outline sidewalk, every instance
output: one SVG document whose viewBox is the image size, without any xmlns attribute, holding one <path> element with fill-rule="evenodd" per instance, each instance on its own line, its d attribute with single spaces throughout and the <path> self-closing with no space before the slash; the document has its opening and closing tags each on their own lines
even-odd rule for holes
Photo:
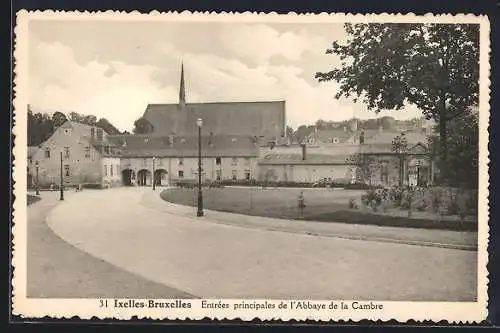
<svg viewBox="0 0 500 333">
<path fill-rule="evenodd" d="M 410 228 L 388 227 L 340 223 L 288 220 L 255 216 L 250 216 L 225 212 L 215 211 L 204 209 L 206 219 L 210 222 L 248 228 L 255 228 L 270 231 L 274 231 L 341 238 L 346 239 L 396 243 L 412 245 L 438 247 L 473 251 L 477 251 L 477 232 L 420 229 Z M 146 207 L 191 218 L 196 218 L 195 213 L 196 208 L 172 203 L 162 200 L 157 192 L 146 192 L 140 203 Z"/>
</svg>

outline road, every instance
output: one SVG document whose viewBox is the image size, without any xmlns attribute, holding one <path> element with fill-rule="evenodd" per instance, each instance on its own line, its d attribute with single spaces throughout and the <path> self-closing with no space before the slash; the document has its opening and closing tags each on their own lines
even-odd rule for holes
<svg viewBox="0 0 500 333">
<path fill-rule="evenodd" d="M 73 195 L 49 213 L 47 223 L 57 235 L 77 248 L 114 266 L 150 281 L 202 298 L 288 298 L 390 300 L 413 301 L 476 301 L 477 252 L 445 248 L 337 238 L 243 227 L 215 221 L 216 213 L 202 218 L 179 213 L 175 209 L 169 211 L 169 204 L 159 199 L 159 191 L 154 192 L 147 188 L 118 188 L 104 191 L 85 191 Z M 109 279 L 109 273 L 101 272 L 103 279 Z"/>
<path fill-rule="evenodd" d="M 94 298 L 103 297 L 107 298 L 120 297 L 152 297 L 173 298 L 178 297 L 189 298 L 193 296 L 183 292 L 149 280 L 115 266 L 80 250 L 58 237 L 47 225 L 45 219 L 48 213 L 60 204 L 58 192 L 41 192 L 42 200 L 28 207 L 27 246 L 27 297 L 32 298 Z M 66 200 L 72 201 L 74 193 L 67 192 Z"/>
</svg>

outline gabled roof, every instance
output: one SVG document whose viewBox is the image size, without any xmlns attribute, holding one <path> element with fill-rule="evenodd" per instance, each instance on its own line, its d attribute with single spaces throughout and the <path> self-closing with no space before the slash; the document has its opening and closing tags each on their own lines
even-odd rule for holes
<svg viewBox="0 0 500 333">
<path fill-rule="evenodd" d="M 125 157 L 150 157 L 154 156 L 161 157 L 194 157 L 198 156 L 198 138 L 191 136 L 187 137 L 171 136 L 147 135 L 109 135 L 108 139 L 121 149 L 121 155 Z M 243 136 L 202 136 L 202 156 L 219 157 L 255 157 L 259 155 L 259 146 L 254 141 L 253 137 Z"/>
<path fill-rule="evenodd" d="M 143 116 L 153 125 L 155 135 L 168 135 L 173 134 L 191 136 L 197 135 L 198 129 L 196 123 L 197 118 L 203 118 L 203 132 L 207 134 L 211 132 L 215 135 L 253 135 L 269 137 L 281 135 L 285 130 L 285 101 L 266 101 L 264 102 L 224 102 L 202 103 L 187 103 L 184 108 L 177 104 L 149 104 Z"/>
<path fill-rule="evenodd" d="M 332 143 L 332 139 L 333 140 L 337 139 L 339 143 L 343 143 L 344 142 L 353 136 L 357 134 L 354 133 L 349 130 L 344 131 L 343 129 L 330 129 L 328 130 L 320 130 L 316 132 L 312 132 L 308 137 L 316 141 L 319 141 L 325 143 Z"/>
</svg>

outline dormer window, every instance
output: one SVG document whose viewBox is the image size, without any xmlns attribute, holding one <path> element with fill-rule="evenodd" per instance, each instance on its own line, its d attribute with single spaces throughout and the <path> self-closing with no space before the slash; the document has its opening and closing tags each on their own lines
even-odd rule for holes
<svg viewBox="0 0 500 333">
<path fill-rule="evenodd" d="M 232 138 L 232 140 L 231 140 L 233 143 L 238 141 L 237 140 L 236 138 Z"/>
</svg>

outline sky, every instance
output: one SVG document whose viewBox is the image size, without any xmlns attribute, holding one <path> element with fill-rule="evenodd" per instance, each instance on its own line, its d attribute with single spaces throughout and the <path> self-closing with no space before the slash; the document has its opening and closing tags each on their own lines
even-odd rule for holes
<svg viewBox="0 0 500 333">
<path fill-rule="evenodd" d="M 287 125 L 294 127 L 312 124 L 318 119 L 339 121 L 355 117 L 363 119 L 389 115 L 399 119 L 410 119 L 421 115 L 417 109 L 408 106 L 404 111 L 385 111 L 377 115 L 360 102 L 354 103 L 349 99 L 334 99 L 339 86 L 334 82 L 318 83 L 314 76 L 316 72 L 327 72 L 341 63 L 336 56 L 324 54 L 334 40 L 345 41 L 346 37 L 342 24 L 334 23 L 260 23 L 129 21 L 70 21 L 32 20 L 29 25 L 29 104 L 35 112 L 74 112 L 104 117 L 121 130 L 131 130 L 135 120 L 141 116 L 149 103 L 178 103 L 181 62 L 184 63 L 187 102 L 262 101 L 285 100 Z"/>
</svg>

